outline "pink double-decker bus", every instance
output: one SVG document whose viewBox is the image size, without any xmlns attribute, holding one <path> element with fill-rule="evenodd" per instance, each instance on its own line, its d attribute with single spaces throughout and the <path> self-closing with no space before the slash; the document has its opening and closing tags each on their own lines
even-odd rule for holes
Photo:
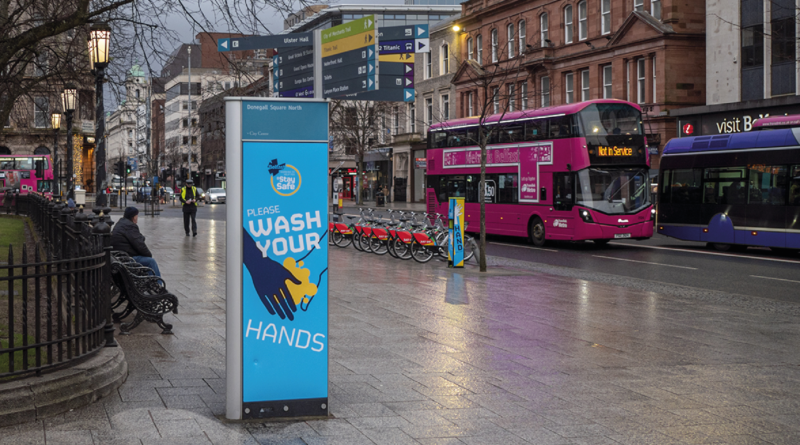
<svg viewBox="0 0 800 445">
<path fill-rule="evenodd" d="M 51 198 L 54 190 L 54 181 L 53 166 L 49 155 L 0 155 L 0 189 L 6 190 L 7 192 L 25 194 L 32 192 L 42 193 Z M 0 195 L 5 194 L 1 190 Z"/>
<path fill-rule="evenodd" d="M 427 163 L 427 211 L 446 214 L 448 197 L 464 197 L 466 202 L 465 214 L 469 232 L 479 231 L 479 192 L 485 193 L 487 233 L 529 238 L 537 247 L 549 240 L 591 240 L 600 245 L 614 239 L 647 239 L 653 235 L 653 206 L 650 198 L 649 161 L 640 108 L 635 104 L 618 100 L 593 100 L 580 103 L 494 115 L 484 118 L 484 126 L 496 126 L 487 148 L 486 184 L 480 187 L 480 150 L 477 146 L 480 118 L 474 117 L 453 120 L 431 126 L 428 140 Z"/>
</svg>

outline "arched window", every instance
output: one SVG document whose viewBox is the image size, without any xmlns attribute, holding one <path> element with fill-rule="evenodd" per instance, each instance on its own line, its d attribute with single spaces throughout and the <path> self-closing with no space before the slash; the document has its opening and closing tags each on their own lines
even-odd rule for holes
<svg viewBox="0 0 800 445">
<path fill-rule="evenodd" d="M 540 23 L 541 45 L 543 47 L 547 47 L 549 46 L 548 42 L 549 38 L 548 25 L 549 22 L 547 13 L 543 13 L 540 17 Z"/>
<path fill-rule="evenodd" d="M 473 38 L 471 37 L 467 39 L 468 59 L 471 60 L 474 58 L 474 45 Z"/>
<path fill-rule="evenodd" d="M 12 154 L 10 149 L 8 147 L 4 146 L 0 146 L 0 155 L 10 155 Z"/>
<path fill-rule="evenodd" d="M 573 42 L 573 9 L 571 5 L 567 5 L 564 9 L 564 21 L 565 39 L 565 43 L 569 44 Z"/>
<path fill-rule="evenodd" d="M 491 34 L 491 59 L 493 63 L 498 61 L 498 40 L 497 29 L 492 29 Z"/>
<path fill-rule="evenodd" d="M 514 24 L 507 24 L 507 31 L 508 53 L 509 60 L 515 56 L 515 51 L 514 49 L 515 45 L 514 28 Z"/>
<path fill-rule="evenodd" d="M 51 153 L 50 149 L 44 146 L 40 146 L 35 149 L 33 154 L 38 155 L 50 155 Z"/>
<path fill-rule="evenodd" d="M 526 50 L 526 22 L 523 20 L 519 22 L 518 27 L 519 50 L 522 55 Z"/>
<path fill-rule="evenodd" d="M 483 62 L 483 53 L 482 38 L 481 34 L 476 37 L 476 52 L 477 60 L 482 66 Z"/>
</svg>

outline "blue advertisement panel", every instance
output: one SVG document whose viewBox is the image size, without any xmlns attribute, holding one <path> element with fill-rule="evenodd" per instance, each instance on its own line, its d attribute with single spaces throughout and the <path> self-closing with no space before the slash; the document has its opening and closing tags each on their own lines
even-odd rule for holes
<svg viewBox="0 0 800 445">
<path fill-rule="evenodd" d="M 241 175 L 242 259 L 241 280 L 242 418 L 328 416 L 328 288 L 327 197 L 328 183 L 327 104 L 318 102 L 242 102 L 242 165 Z M 248 133 L 257 134 L 257 139 L 294 139 L 299 141 L 248 141 Z M 298 121 L 308 125 L 302 132 L 296 131 Z M 296 129 L 290 135 L 279 125 Z M 318 142 L 308 140 L 316 136 L 325 137 Z M 325 125 L 321 130 L 313 125 Z"/>
<path fill-rule="evenodd" d="M 449 264 L 451 267 L 464 268 L 464 210 L 465 198 L 455 198 L 451 197 L 449 200 L 449 228 L 450 242 L 448 248 Z"/>
</svg>

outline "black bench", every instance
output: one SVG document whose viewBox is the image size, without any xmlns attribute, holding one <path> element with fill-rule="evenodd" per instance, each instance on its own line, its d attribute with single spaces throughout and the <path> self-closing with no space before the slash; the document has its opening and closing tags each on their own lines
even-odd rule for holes
<svg viewBox="0 0 800 445">
<path fill-rule="evenodd" d="M 177 314 L 178 301 L 177 297 L 167 291 L 164 280 L 151 274 L 152 270 L 141 265 L 125 254 L 120 252 L 113 252 L 111 265 L 113 285 L 120 294 L 112 304 L 112 309 L 117 309 L 126 304 L 125 309 L 121 312 L 115 312 L 112 319 L 117 322 L 136 312 L 134 320 L 129 323 L 121 323 L 120 328 L 121 334 L 129 334 L 131 330 L 144 321 L 155 323 L 163 329 L 162 334 L 171 334 L 172 325 L 163 321 L 163 315 L 170 312 Z"/>
</svg>

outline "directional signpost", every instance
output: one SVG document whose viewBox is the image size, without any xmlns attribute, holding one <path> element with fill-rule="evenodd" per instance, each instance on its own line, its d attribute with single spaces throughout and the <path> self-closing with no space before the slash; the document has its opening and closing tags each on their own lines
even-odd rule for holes
<svg viewBox="0 0 800 445">
<path fill-rule="evenodd" d="M 378 90 L 378 60 L 375 34 L 376 28 L 373 15 L 321 31 L 322 83 L 322 97 L 338 97 L 350 94 Z"/>
<path fill-rule="evenodd" d="M 378 59 L 381 67 L 379 78 L 380 90 L 350 95 L 347 97 L 361 100 L 392 101 L 402 101 L 409 102 L 414 100 L 414 68 L 415 52 L 430 52 L 428 24 L 381 28 L 377 33 L 378 39 Z"/>
<path fill-rule="evenodd" d="M 312 45 L 303 47 L 291 48 L 285 51 L 282 51 L 273 57 L 273 91 L 280 97 L 313 97 L 314 77 L 314 54 Z"/>
<path fill-rule="evenodd" d="M 218 52 L 238 51 L 262 49 L 277 48 L 299 47 L 304 46 L 311 46 L 313 39 L 313 32 L 306 32 L 304 33 L 295 33 L 282 35 L 266 36 L 257 36 L 233 38 L 222 38 L 218 40 Z"/>
</svg>

